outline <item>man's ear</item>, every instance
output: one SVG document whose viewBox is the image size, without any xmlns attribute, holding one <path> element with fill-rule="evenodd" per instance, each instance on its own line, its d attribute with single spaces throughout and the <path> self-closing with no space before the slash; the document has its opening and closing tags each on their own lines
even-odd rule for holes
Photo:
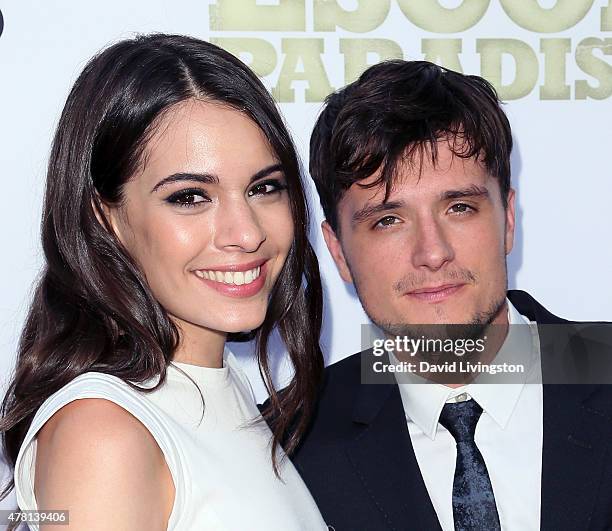
<svg viewBox="0 0 612 531">
<path fill-rule="evenodd" d="M 327 221 L 323 221 L 321 225 L 322 232 L 328 249 L 336 265 L 342 279 L 346 282 L 353 283 L 352 276 L 345 258 L 341 244 L 335 232 Z"/>
<path fill-rule="evenodd" d="M 510 253 L 513 247 L 514 242 L 515 222 L 515 199 L 516 195 L 514 189 L 510 188 L 508 195 L 505 217 L 505 252 L 507 256 Z"/>
</svg>

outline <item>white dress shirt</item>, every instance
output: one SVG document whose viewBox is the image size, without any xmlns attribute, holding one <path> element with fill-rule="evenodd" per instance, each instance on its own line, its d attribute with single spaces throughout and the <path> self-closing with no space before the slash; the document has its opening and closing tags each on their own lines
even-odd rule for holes
<svg viewBox="0 0 612 531">
<path fill-rule="evenodd" d="M 439 384 L 398 384 L 416 458 L 429 495 L 443 531 L 454 531 L 452 495 L 456 457 L 456 444 L 454 438 L 438 421 L 444 403 L 473 398 L 483 409 L 475 434 L 475 441 L 487 466 L 503 530 L 518 531 L 538 530 L 540 525 L 542 452 L 543 430 L 543 398 L 541 380 L 540 350 L 537 326 L 518 313 L 507 299 L 509 327 L 508 334 L 496 358 L 495 363 L 507 361 L 511 363 L 523 362 L 528 368 L 521 383 L 481 383 L 488 375 L 481 375 L 472 383 L 455 389 Z"/>
</svg>

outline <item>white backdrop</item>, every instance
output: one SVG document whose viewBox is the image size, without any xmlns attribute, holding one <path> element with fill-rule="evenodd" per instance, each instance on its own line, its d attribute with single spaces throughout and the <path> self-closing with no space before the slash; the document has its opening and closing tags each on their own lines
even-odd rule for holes
<svg viewBox="0 0 612 531">
<path fill-rule="evenodd" d="M 554 313 L 575 320 L 612 320 L 612 124 L 612 3 L 608 0 L 147 0 L 88 2 L 75 0 L 0 0 L 0 167 L 2 198 L 0 214 L 2 261 L 0 265 L 0 390 L 12 371 L 16 344 L 29 300 L 32 282 L 41 268 L 41 256 L 38 233 L 45 167 L 52 134 L 68 90 L 87 60 L 104 46 L 133 34 L 160 31 L 186 34 L 218 41 L 254 67 L 279 101 L 307 168 L 307 140 L 325 94 L 353 79 L 365 65 L 386 57 L 426 58 L 468 73 L 483 75 L 499 86 L 514 131 L 513 182 L 518 191 L 518 238 L 509 262 L 509 285 L 529 291 Z M 325 321 L 322 342 L 328 364 L 360 349 L 360 324 L 367 321 L 352 290 L 340 281 L 317 228 L 322 216 L 317 202 L 312 200 L 314 219 L 312 240 L 319 255 L 326 293 Z M 256 368 L 249 356 L 250 345 L 234 347 L 249 373 L 258 398 L 265 396 Z M 279 384 L 287 376 L 280 355 Z"/>
</svg>

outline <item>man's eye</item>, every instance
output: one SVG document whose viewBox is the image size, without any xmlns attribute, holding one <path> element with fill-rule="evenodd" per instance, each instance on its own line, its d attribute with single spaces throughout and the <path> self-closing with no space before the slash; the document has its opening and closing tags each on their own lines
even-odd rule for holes
<svg viewBox="0 0 612 531">
<path fill-rule="evenodd" d="M 397 217 L 393 216 L 389 215 L 391 216 L 386 216 L 378 221 L 375 225 L 375 227 L 387 227 L 395 224 L 399 221 Z"/>
<path fill-rule="evenodd" d="M 176 192 L 169 197 L 168 196 L 167 202 L 183 207 L 194 207 L 202 203 L 210 201 L 208 197 L 200 190 L 181 190 L 183 191 Z"/>
<path fill-rule="evenodd" d="M 285 184 L 280 181 L 276 180 L 270 180 L 257 184 L 250 189 L 247 194 L 250 197 L 257 195 L 266 195 L 281 191 L 287 188 Z"/>
<path fill-rule="evenodd" d="M 449 209 L 451 213 L 460 214 L 466 214 L 471 212 L 475 212 L 476 210 L 475 208 L 467 204 L 463 203 L 459 203 L 452 205 Z"/>
</svg>

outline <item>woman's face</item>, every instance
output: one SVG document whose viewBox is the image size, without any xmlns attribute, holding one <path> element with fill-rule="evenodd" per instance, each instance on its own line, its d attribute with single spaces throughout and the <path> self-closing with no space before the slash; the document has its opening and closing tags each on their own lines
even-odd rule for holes
<svg viewBox="0 0 612 531">
<path fill-rule="evenodd" d="M 153 294 L 184 332 L 193 327 L 221 332 L 236 332 L 254 329 L 264 321 L 269 295 L 292 245 L 294 229 L 284 174 L 264 135 L 253 121 L 239 112 L 217 103 L 190 100 L 173 107 L 162 117 L 146 147 L 142 169 L 124 186 L 124 203 L 109 212 L 114 229 L 124 245 L 143 271 Z"/>
</svg>

